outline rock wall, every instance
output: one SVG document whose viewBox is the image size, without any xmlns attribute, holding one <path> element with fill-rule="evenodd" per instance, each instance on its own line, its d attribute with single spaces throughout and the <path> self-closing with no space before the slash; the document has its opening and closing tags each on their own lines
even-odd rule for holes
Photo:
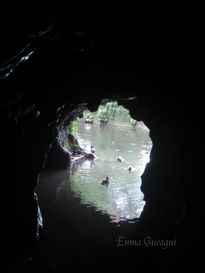
<svg viewBox="0 0 205 273">
<path fill-rule="evenodd" d="M 131 27 L 123 31 L 119 25 L 114 34 L 108 26 L 96 28 L 92 26 L 87 33 L 74 26 L 71 35 L 68 29 L 68 23 L 59 19 L 51 23 L 50 28 L 45 24 L 47 32 L 41 32 L 26 39 L 22 35 L 22 41 L 29 42 L 29 52 L 36 52 L 27 60 L 11 67 L 7 66 L 5 71 L 1 66 L 2 79 L 1 84 L 1 122 L 2 130 L 1 134 L 2 180 L 1 186 L 2 190 L 1 203 L 2 213 L 1 222 L 2 245 L 5 257 L 4 261 L 9 263 L 9 256 L 18 260 L 19 256 L 31 253 L 36 246 L 38 205 L 34 192 L 41 171 L 52 143 L 54 148 L 59 146 L 56 140 L 59 133 L 59 122 L 81 104 L 88 104 L 90 111 L 96 111 L 101 100 L 106 98 L 116 99 L 129 110 L 132 117 L 137 120 L 142 120 L 149 129 L 153 144 L 151 159 L 142 177 L 142 190 L 145 196 L 146 204 L 139 225 L 139 232 L 140 236 L 148 235 L 158 237 L 177 237 L 177 248 L 171 257 L 172 261 L 171 268 L 175 269 L 178 263 L 181 268 L 191 266 L 194 260 L 196 265 L 200 260 L 198 233 L 202 232 L 203 202 L 203 180 L 199 177 L 202 172 L 200 159 L 202 155 L 200 146 L 202 142 L 200 125 L 202 121 L 202 100 L 199 92 L 195 89 L 193 94 L 187 91 L 185 84 L 188 80 L 185 73 L 186 64 L 179 53 L 181 46 L 180 42 L 176 48 L 167 45 L 162 50 L 157 47 L 161 41 L 154 45 L 150 45 L 147 40 L 136 41 L 131 33 L 136 30 Z M 165 268 L 169 267 L 169 254 L 163 259 Z M 23 59 L 21 54 L 14 58 L 15 63 Z M 61 151 L 57 148 L 59 156 L 64 157 Z M 72 49 L 68 51 L 72 40 Z"/>
</svg>

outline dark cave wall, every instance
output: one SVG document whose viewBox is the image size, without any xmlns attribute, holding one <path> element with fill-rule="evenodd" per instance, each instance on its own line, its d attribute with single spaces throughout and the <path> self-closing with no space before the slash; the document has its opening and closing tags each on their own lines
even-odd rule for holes
<svg viewBox="0 0 205 273">
<path fill-rule="evenodd" d="M 65 157 L 59 149 L 56 139 L 58 133 L 56 129 L 61 113 L 58 109 L 64 105 L 67 112 L 72 111 L 81 103 L 87 103 L 90 110 L 95 111 L 103 98 L 118 98 L 125 107 L 129 109 L 133 118 L 144 121 L 149 128 L 153 144 L 150 163 L 147 167 L 142 177 L 142 190 L 145 196 L 146 204 L 140 223 L 140 233 L 161 237 L 165 236 L 176 236 L 179 243 L 179 256 L 182 261 L 191 255 L 193 249 L 197 249 L 197 242 L 195 238 L 202 229 L 200 218 L 202 214 L 203 187 L 202 182 L 199 178 L 201 149 L 196 152 L 194 143 L 200 138 L 201 101 L 200 94 L 191 94 L 185 90 L 185 62 L 183 67 L 181 61 L 177 62 L 178 54 L 167 57 L 166 50 L 162 52 L 156 51 L 157 58 L 153 57 L 148 45 L 144 49 L 144 44 L 136 44 L 127 33 L 115 33 L 103 32 L 103 36 L 93 30 L 89 35 L 80 37 L 73 32 L 73 37 L 66 38 L 68 33 L 65 29 L 60 36 L 50 36 L 43 40 L 35 38 L 35 47 L 38 43 L 38 49 L 30 61 L 21 65 L 7 78 L 1 81 L 1 123 L 3 130 L 1 134 L 1 142 L 2 168 L 3 174 L 1 206 L 2 210 L 2 245 L 5 250 L 5 256 L 30 251 L 36 244 L 37 220 L 37 203 L 34 197 L 34 190 L 38 182 L 38 176 L 44 165 L 46 156 L 53 142 L 52 148 L 61 159 L 58 163 L 65 165 Z M 74 41 L 72 45 L 72 52 L 68 51 L 70 41 Z M 49 163 L 45 167 L 54 168 Z M 133 100 L 128 100 L 129 97 L 137 97 Z M 120 38 L 124 34 L 126 39 Z"/>
</svg>

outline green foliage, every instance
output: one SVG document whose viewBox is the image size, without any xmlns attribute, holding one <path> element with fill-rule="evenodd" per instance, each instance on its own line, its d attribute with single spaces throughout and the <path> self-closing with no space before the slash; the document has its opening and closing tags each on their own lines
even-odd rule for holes
<svg viewBox="0 0 205 273">
<path fill-rule="evenodd" d="M 69 129 L 70 133 L 77 133 L 78 129 L 77 124 L 77 120 L 74 120 L 70 126 L 69 125 Z"/>
<path fill-rule="evenodd" d="M 84 118 L 87 119 L 93 119 L 93 115 L 92 112 L 88 111 L 90 110 L 85 110 L 83 114 Z"/>
<path fill-rule="evenodd" d="M 137 125 L 137 121 L 133 119 L 130 117 L 130 121 L 132 126 L 136 126 Z"/>
<path fill-rule="evenodd" d="M 112 102 L 109 102 L 104 105 L 100 105 L 96 113 L 92 113 L 88 110 L 84 111 L 84 118 L 87 119 L 93 120 L 94 119 L 97 117 L 100 122 L 105 123 L 110 122 L 118 124 L 125 124 L 135 126 L 137 125 L 137 121 L 131 118 L 130 113 L 129 115 L 129 110 L 120 105 L 115 101 L 110 101 Z"/>
<path fill-rule="evenodd" d="M 117 102 L 109 102 L 104 105 L 100 105 L 98 109 L 97 114 L 98 119 L 102 122 L 108 122 L 110 120 L 114 120 L 115 115 L 117 106 Z"/>
<path fill-rule="evenodd" d="M 130 122 L 130 118 L 129 111 L 122 106 L 118 106 L 116 110 L 115 122 L 121 124 L 121 123 L 125 124 L 129 124 Z"/>
</svg>

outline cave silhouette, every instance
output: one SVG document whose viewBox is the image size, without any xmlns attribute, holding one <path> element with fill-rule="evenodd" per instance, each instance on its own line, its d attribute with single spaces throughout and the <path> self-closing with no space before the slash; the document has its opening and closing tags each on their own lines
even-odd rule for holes
<svg viewBox="0 0 205 273">
<path fill-rule="evenodd" d="M 67 18 L 47 18 L 29 15 L 25 18 L 27 23 L 11 18 L 10 23 L 2 34 L 2 43 L 0 75 L 1 81 L 1 122 L 2 128 L 1 139 L 2 175 L 3 173 L 1 203 L 2 213 L 1 235 L 2 261 L 0 267 L 7 272 L 21 271 L 28 272 L 53 272 L 64 272 L 74 265 L 77 270 L 88 269 L 102 272 L 110 268 L 117 270 L 131 270 L 169 272 L 180 270 L 196 269 L 203 261 L 201 246 L 204 241 L 198 236 L 203 233 L 203 182 L 201 178 L 203 151 L 195 145 L 201 138 L 200 126 L 203 121 L 203 101 L 201 91 L 194 89 L 194 94 L 189 92 L 185 85 L 190 81 L 187 76 L 187 57 L 191 51 L 184 42 L 179 25 L 177 27 L 164 24 L 159 28 L 153 26 L 154 22 L 139 32 L 136 23 L 118 21 L 113 24 L 108 20 L 100 24 L 71 24 L 72 32 Z M 76 109 L 85 105 L 92 111 L 96 111 L 97 107 L 104 98 L 121 100 L 122 105 L 127 108 L 134 119 L 143 121 L 150 130 L 150 134 L 153 144 L 150 161 L 142 177 L 142 189 L 146 204 L 139 221 L 136 226 L 121 239 L 114 229 L 103 248 L 98 248 L 94 242 L 106 228 L 93 235 L 92 240 L 76 238 L 69 230 L 73 248 L 68 245 L 60 245 L 63 240 L 59 229 L 58 235 L 53 242 L 59 251 L 58 258 L 42 253 L 45 227 L 41 227 L 38 203 L 38 196 L 34 193 L 39 181 L 39 176 L 43 168 L 65 170 L 70 163 L 68 155 L 62 150 L 59 141 L 59 134 L 70 121 L 69 113 L 76 115 Z M 162 243 L 169 239 L 170 245 L 165 250 Z M 136 244 L 129 247 L 122 247 L 127 239 L 127 244 Z M 77 256 L 79 250 L 83 250 L 86 255 Z"/>
</svg>

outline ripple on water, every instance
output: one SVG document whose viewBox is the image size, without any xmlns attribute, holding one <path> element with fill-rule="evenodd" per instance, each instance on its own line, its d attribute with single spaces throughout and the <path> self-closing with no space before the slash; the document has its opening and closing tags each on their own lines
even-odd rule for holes
<svg viewBox="0 0 205 273">
<path fill-rule="evenodd" d="M 104 214 L 108 214 L 111 222 L 119 223 L 121 221 L 134 221 L 139 218 L 145 204 L 143 200 L 143 194 L 140 189 L 141 183 L 141 176 L 144 170 L 146 164 L 149 160 L 149 156 L 151 148 L 151 142 L 149 136 L 149 131 L 142 128 L 139 128 L 136 132 L 126 126 L 126 130 L 121 130 L 117 127 L 106 128 L 106 134 L 103 134 L 103 129 L 96 128 L 98 124 L 93 124 L 89 131 L 84 128 L 84 124 L 83 123 L 79 125 L 79 133 L 81 138 L 79 140 L 80 145 L 84 148 L 94 146 L 96 150 L 97 159 L 92 162 L 87 160 L 75 166 L 70 182 L 70 187 L 75 196 L 81 199 L 81 203 L 89 207 L 93 207 L 96 211 L 100 211 Z M 108 175 L 110 182 L 108 187 L 101 185 L 101 181 Z M 117 162 L 116 158 L 120 155 L 124 158 L 124 162 Z M 129 165 L 133 165 L 133 170 L 130 174 L 127 169 Z M 127 142 L 129 145 L 129 149 L 127 149 Z M 128 130 L 132 130 L 129 132 L 125 132 Z"/>
</svg>

